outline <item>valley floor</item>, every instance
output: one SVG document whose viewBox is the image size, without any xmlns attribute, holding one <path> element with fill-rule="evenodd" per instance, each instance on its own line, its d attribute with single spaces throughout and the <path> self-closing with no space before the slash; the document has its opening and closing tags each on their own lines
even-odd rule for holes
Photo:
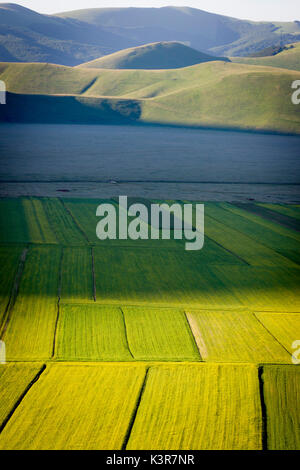
<svg viewBox="0 0 300 470">
<path fill-rule="evenodd" d="M 126 449 L 130 450 L 263 449 L 300 449 L 299 420 L 300 369 L 296 366 L 300 336 L 300 206 L 279 204 L 205 203 L 205 246 L 200 252 L 185 252 L 183 240 L 99 241 L 96 237 L 96 208 L 102 201 L 90 199 L 21 197 L 0 199 L 0 338 L 6 346 L 6 364 L 0 364 L 0 449 Z"/>
</svg>

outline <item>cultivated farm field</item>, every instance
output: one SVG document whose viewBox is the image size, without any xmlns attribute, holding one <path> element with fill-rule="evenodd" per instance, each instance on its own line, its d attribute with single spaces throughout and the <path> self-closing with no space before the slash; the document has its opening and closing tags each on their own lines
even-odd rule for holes
<svg viewBox="0 0 300 470">
<path fill-rule="evenodd" d="M 103 201 L 67 198 L 22 198 L 0 199 L 0 339 L 5 342 L 7 363 L 0 365 L 0 449 L 150 449 L 173 450 L 218 449 L 300 449 L 299 433 L 300 423 L 299 400 L 300 393 L 299 366 L 294 363 L 297 356 L 293 343 L 300 338 L 300 207 L 286 205 L 205 203 L 205 245 L 200 252 L 185 252 L 183 240 L 99 241 L 96 236 L 96 207 Z"/>
</svg>

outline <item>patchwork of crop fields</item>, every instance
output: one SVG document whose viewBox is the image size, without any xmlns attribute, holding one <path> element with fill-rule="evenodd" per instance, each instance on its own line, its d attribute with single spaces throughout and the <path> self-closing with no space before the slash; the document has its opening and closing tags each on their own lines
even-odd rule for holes
<svg viewBox="0 0 300 470">
<path fill-rule="evenodd" d="M 96 236 L 96 210 L 101 200 L 62 198 L 2 198 L 0 202 L 0 338 L 6 349 L 6 364 L 0 364 L 0 449 L 137 449 L 177 450 L 216 449 L 300 449 L 300 368 L 296 363 L 300 356 L 300 207 L 286 205 L 205 203 L 205 245 L 200 252 L 185 252 L 183 240 L 129 240 L 99 241 Z"/>
</svg>

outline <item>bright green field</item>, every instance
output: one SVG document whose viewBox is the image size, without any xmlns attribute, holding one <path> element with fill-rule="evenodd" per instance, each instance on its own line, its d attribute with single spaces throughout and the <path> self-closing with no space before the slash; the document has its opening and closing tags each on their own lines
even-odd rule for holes
<svg viewBox="0 0 300 470">
<path fill-rule="evenodd" d="M 182 241 L 174 240 L 111 242 L 98 240 L 95 234 L 97 222 L 96 211 L 99 200 L 45 198 L 0 199 L 0 275 L 1 339 L 6 344 L 7 364 L 0 364 L 0 449 L 281 449 L 299 449 L 299 369 L 292 362 L 298 355 L 292 343 L 300 339 L 300 257 L 299 234 L 300 206 L 205 203 L 205 245 L 200 252 L 186 252 Z"/>
<path fill-rule="evenodd" d="M 253 363 L 268 362 L 286 362 L 290 360 L 290 356 L 274 339 L 263 326 L 258 323 L 254 315 L 248 312 L 221 312 L 199 311 L 192 311 L 187 314 L 189 322 L 203 360 L 215 362 L 249 362 Z"/>
<path fill-rule="evenodd" d="M 80 450 L 119 449 L 124 441 L 129 423 L 145 376 L 145 367 L 141 365 L 124 366 L 62 365 L 51 365 L 45 371 L 38 382 L 33 386 L 12 417 L 0 437 L 0 449 L 52 450 Z"/>
<path fill-rule="evenodd" d="M 177 366 L 152 367 L 148 373 L 147 386 L 143 396 L 132 432 L 126 449 L 147 449 L 170 450 L 179 448 L 183 450 L 207 449 L 214 450 L 234 450 L 261 449 L 261 436 L 262 426 L 259 393 L 257 378 L 257 371 L 255 366 L 221 365 L 196 365 L 186 367 Z"/>
<path fill-rule="evenodd" d="M 62 305 L 58 328 L 56 346 L 56 357 L 58 360 L 93 361 L 129 361 L 133 358 L 131 354 L 126 336 L 126 328 L 123 314 L 121 309 L 117 307 L 107 307 L 92 305 Z"/>
</svg>

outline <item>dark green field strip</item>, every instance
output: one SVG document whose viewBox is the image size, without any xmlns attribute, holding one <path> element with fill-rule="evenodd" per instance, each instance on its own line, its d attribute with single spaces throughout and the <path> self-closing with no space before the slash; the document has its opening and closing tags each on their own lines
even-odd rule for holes
<svg viewBox="0 0 300 470">
<path fill-rule="evenodd" d="M 243 210 L 248 211 L 257 215 L 265 219 L 273 222 L 289 229 L 299 232 L 300 230 L 300 221 L 289 216 L 285 214 L 271 210 L 266 207 L 254 204 L 249 204 L 235 203 L 235 206 L 240 208 Z"/>
<path fill-rule="evenodd" d="M 58 291 L 61 251 L 58 247 L 32 247 L 28 252 L 20 284 L 17 298 L 11 313 L 9 321 L 3 339 L 6 344 L 6 351 L 8 360 L 42 360 L 50 358 L 52 353 L 54 335 L 57 313 Z"/>
<path fill-rule="evenodd" d="M 265 208 L 271 211 L 275 211 L 275 212 L 289 217 L 290 218 L 295 219 L 300 222 L 300 208 L 293 205 L 276 204 L 258 203 L 259 204 L 255 204 L 260 207 Z"/>
<path fill-rule="evenodd" d="M 296 231 L 290 228 L 286 227 L 279 223 L 269 219 L 265 218 L 258 214 L 253 211 L 246 210 L 243 203 L 240 208 L 238 205 L 226 203 L 218 203 L 217 206 L 218 208 L 222 208 L 227 211 L 238 216 L 248 220 L 252 228 L 254 224 L 257 227 L 261 226 L 267 229 L 267 233 L 271 235 L 272 232 L 274 232 L 285 238 L 296 240 L 298 244 L 300 241 L 300 234 Z M 259 206 L 253 205 L 254 208 Z"/>
<path fill-rule="evenodd" d="M 80 228 L 85 232 L 88 239 L 91 244 L 96 245 L 118 247 L 155 248 L 165 248 L 184 249 L 184 241 L 169 239 L 171 240 L 152 240 L 150 236 L 150 225 L 146 224 L 148 229 L 149 239 L 145 240 L 140 239 L 136 240 L 121 240 L 118 235 L 119 231 L 119 218 L 118 214 L 119 206 L 115 200 L 87 199 L 66 199 L 64 202 L 65 207 L 70 211 Z M 100 240 L 96 234 L 96 227 L 101 218 L 96 216 L 96 212 L 98 205 L 103 204 L 112 204 L 116 210 L 116 224 L 117 240 Z M 127 217 L 128 225 L 133 218 Z M 144 204 L 149 205 L 150 201 L 144 201 Z"/>
<path fill-rule="evenodd" d="M 300 251 L 300 237 L 297 233 L 298 239 L 287 236 L 282 233 L 277 232 L 271 228 L 260 224 L 255 220 L 250 220 L 247 216 L 247 211 L 231 205 L 229 204 L 214 204 L 210 203 L 205 205 L 206 211 L 206 215 L 210 216 L 222 223 L 224 225 L 234 229 L 251 238 L 261 245 L 264 245 L 274 250 L 291 250 Z"/>
<path fill-rule="evenodd" d="M 298 259 L 298 252 L 289 253 L 289 256 L 284 256 L 261 243 L 254 240 L 247 234 L 240 233 L 237 229 L 229 227 L 206 214 L 205 217 L 205 236 L 214 240 L 228 250 L 241 258 L 247 263 L 253 266 L 285 266 L 296 267 L 300 259 Z M 286 251 L 284 251 L 284 255 L 286 255 Z"/>
<path fill-rule="evenodd" d="M 55 358 L 59 360 L 96 361 L 128 361 L 132 360 L 132 356 L 129 351 L 126 336 L 126 331 L 122 311 L 117 307 L 107 307 L 95 305 L 62 305 L 60 309 L 60 315 L 57 333 Z"/>
<path fill-rule="evenodd" d="M 101 204 L 110 204 L 116 207 L 116 203 L 112 199 L 108 200 L 94 199 L 65 199 L 64 202 L 65 206 L 70 212 L 72 214 L 78 225 L 86 234 L 89 243 L 94 245 L 99 244 L 104 245 L 102 244 L 119 245 L 127 245 L 131 243 L 131 241 L 123 240 L 111 240 L 103 241 L 99 240 L 96 234 L 96 228 L 100 218 L 96 216 L 97 207 Z M 116 219 L 117 225 L 117 231 L 118 229 L 118 218 Z M 138 241 L 133 243 L 139 243 Z"/>
<path fill-rule="evenodd" d="M 28 228 L 25 219 L 24 208 L 23 210 L 21 198 L 16 199 L 0 198 L 0 239 L 1 243 L 13 242 L 18 243 L 25 243 L 29 241 L 29 237 Z"/>
<path fill-rule="evenodd" d="M 0 200 L 0 243 L 43 243 L 56 244 L 57 242 L 56 238 L 49 223 L 42 204 L 41 200 L 34 198 L 5 198 Z"/>
<path fill-rule="evenodd" d="M 291 363 L 291 356 L 294 352 L 293 343 L 298 340 L 300 340 L 300 314 L 293 314 L 261 313 L 256 313 L 256 316 L 262 324 L 277 340 L 290 354 L 290 358 L 289 363 Z"/>
<path fill-rule="evenodd" d="M 0 364 L 0 429 L 2 428 L 18 401 L 22 396 L 29 385 L 35 378 L 40 370 L 41 370 L 42 364 L 34 363 L 19 363 L 17 364 L 11 363 L 3 365 Z"/>
<path fill-rule="evenodd" d="M 277 253 L 286 259 L 290 260 L 293 264 L 295 267 L 295 264 L 300 265 L 300 253 L 299 251 L 284 249 L 286 250 L 277 250 Z M 281 264 L 284 266 L 288 266 L 287 262 L 285 261 L 285 262 Z"/>
<path fill-rule="evenodd" d="M 262 422 L 257 367 L 250 365 L 228 365 L 200 364 L 198 365 L 177 365 L 151 367 L 148 373 L 147 382 L 127 446 L 127 450 L 229 450 L 262 449 Z"/>
<path fill-rule="evenodd" d="M 50 224 L 59 244 L 70 246 L 75 245 L 87 245 L 87 240 L 81 232 L 78 227 L 75 223 L 71 216 L 65 208 L 62 202 L 57 198 L 43 198 L 42 203 Z"/>
<path fill-rule="evenodd" d="M 300 312 L 300 269 L 274 267 L 230 266 L 231 267 L 221 266 L 217 266 L 211 268 L 215 276 L 224 283 L 230 293 L 231 292 L 239 299 L 242 304 L 250 310 L 277 312 Z"/>
<path fill-rule="evenodd" d="M 90 247 L 81 247 L 77 247 L 67 248 L 63 248 L 62 270 L 61 287 L 61 299 L 65 302 L 79 302 L 94 301 L 93 273 L 92 266 L 92 251 Z"/>
<path fill-rule="evenodd" d="M 0 246 L 0 332 L 5 314 L 9 303 L 17 272 L 20 260 L 24 247 L 20 246 Z"/>
<path fill-rule="evenodd" d="M 38 380 L 29 391 L 18 407 L 0 435 L 0 449 L 11 450 L 109 450 L 121 449 L 126 436 L 139 399 L 145 378 L 146 366 L 134 364 L 130 365 L 60 364 L 50 364 Z"/>
<path fill-rule="evenodd" d="M 263 366 L 262 380 L 263 378 L 263 387 L 267 418 L 267 445 L 269 450 L 300 450 L 300 367 L 291 365 L 290 366 L 270 365 Z"/>
<path fill-rule="evenodd" d="M 168 250 L 161 250 L 109 249 L 94 248 L 95 274 L 97 297 L 97 302 L 135 305 L 136 304 L 150 304 L 166 306 L 193 305 L 210 308 L 214 307 L 233 308 L 241 307 L 242 303 L 224 284 L 221 277 L 217 277 L 213 271 L 214 267 L 200 264 L 198 257 L 191 252 Z M 228 266 L 229 270 L 237 266 Z"/>
<path fill-rule="evenodd" d="M 249 312 L 239 312 L 187 311 L 187 316 L 200 352 L 201 356 L 204 361 L 218 362 L 248 362 L 252 363 L 269 362 L 279 362 L 290 363 L 291 357 L 288 353 L 257 320 L 253 314 Z"/>
<path fill-rule="evenodd" d="M 101 202 L 112 203 L 116 209 L 118 215 L 118 203 L 114 200 L 109 200 L 105 201 L 97 200 L 73 200 L 67 199 L 64 203 L 67 209 L 72 213 L 78 224 L 86 233 L 90 243 L 99 246 L 142 248 L 148 248 L 185 250 L 185 240 L 174 240 L 174 233 L 172 229 L 172 223 L 173 219 L 171 218 L 171 240 L 162 240 L 162 231 L 159 232 L 160 240 L 154 240 L 150 239 L 151 231 L 151 226 L 147 224 L 149 237 L 149 240 L 106 240 L 102 241 L 97 238 L 96 233 L 96 226 L 100 219 L 96 214 L 97 207 Z M 207 238 L 204 247 L 200 253 L 193 253 L 201 258 L 201 263 L 212 264 L 243 264 L 243 261 L 236 256 L 213 241 Z M 128 198 L 128 207 L 134 202 L 143 203 L 146 207 L 150 207 L 151 201 L 147 200 L 132 199 Z M 117 216 L 117 235 L 119 228 L 119 220 Z M 164 201 L 167 203 L 172 204 L 173 201 Z M 155 201 L 160 204 L 163 201 Z M 130 223 L 130 217 L 127 222 Z M 150 209 L 149 210 L 149 218 L 150 216 Z"/>
<path fill-rule="evenodd" d="M 127 336 L 130 349 L 135 360 L 172 361 L 200 361 L 199 353 L 185 316 L 184 312 L 176 309 L 157 309 L 149 307 L 123 307 L 127 332 Z"/>
</svg>

